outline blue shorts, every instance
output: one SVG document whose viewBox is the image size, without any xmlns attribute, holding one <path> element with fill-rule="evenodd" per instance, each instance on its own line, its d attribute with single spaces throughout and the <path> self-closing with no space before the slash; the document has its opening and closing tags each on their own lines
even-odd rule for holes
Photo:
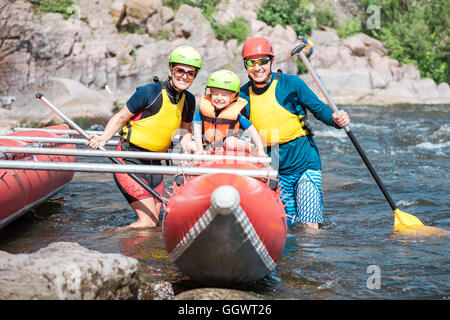
<svg viewBox="0 0 450 320">
<path fill-rule="evenodd" d="M 303 174 L 283 175 L 279 175 L 279 184 L 281 192 L 281 197 L 282 201 L 285 206 L 286 217 L 288 226 L 298 223 L 323 223 L 323 205 L 321 185 L 321 171 L 311 170 L 306 170 Z"/>
</svg>

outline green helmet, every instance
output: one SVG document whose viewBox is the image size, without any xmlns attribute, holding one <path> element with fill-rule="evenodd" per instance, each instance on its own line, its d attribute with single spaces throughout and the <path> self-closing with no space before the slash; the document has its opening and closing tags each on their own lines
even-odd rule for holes
<svg viewBox="0 0 450 320">
<path fill-rule="evenodd" d="M 240 80 L 238 76 L 234 72 L 227 70 L 219 70 L 212 73 L 208 79 L 206 87 L 210 87 L 223 89 L 228 90 L 235 92 L 240 92 Z"/>
<path fill-rule="evenodd" d="M 173 63 L 178 63 L 192 66 L 201 69 L 202 65 L 202 61 L 200 53 L 195 49 L 193 47 L 187 46 L 179 46 L 172 51 L 170 55 L 169 62 L 170 66 Z"/>
</svg>

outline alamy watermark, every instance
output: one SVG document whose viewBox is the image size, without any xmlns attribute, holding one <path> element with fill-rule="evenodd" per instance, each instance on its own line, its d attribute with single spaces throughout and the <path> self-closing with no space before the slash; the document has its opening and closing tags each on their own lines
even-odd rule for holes
<svg viewBox="0 0 450 320">
<path fill-rule="evenodd" d="M 368 29 L 372 30 L 375 29 L 380 29 L 381 27 L 381 10 L 380 6 L 376 5 L 369 5 L 366 11 L 367 14 L 371 14 L 366 21 L 367 30 Z"/>
<path fill-rule="evenodd" d="M 373 290 L 373 289 L 377 289 L 377 290 L 381 289 L 381 270 L 379 266 L 375 265 L 371 265 L 367 267 L 366 273 L 371 274 L 368 278 L 367 277 L 366 284 L 367 288 Z"/>
</svg>

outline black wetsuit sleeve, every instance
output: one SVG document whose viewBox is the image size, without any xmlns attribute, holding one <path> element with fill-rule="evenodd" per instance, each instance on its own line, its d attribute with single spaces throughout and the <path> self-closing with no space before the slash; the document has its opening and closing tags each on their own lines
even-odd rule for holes
<svg viewBox="0 0 450 320">
<path fill-rule="evenodd" d="M 187 91 L 186 90 L 185 95 L 186 95 L 183 109 L 182 120 L 183 121 L 188 123 L 193 121 L 195 108 L 196 101 L 194 95 Z"/>
<path fill-rule="evenodd" d="M 144 108 L 148 107 L 152 104 L 154 104 L 157 98 L 161 91 L 161 86 L 157 83 L 151 83 L 146 85 L 138 87 L 133 95 L 129 99 L 126 103 L 128 108 L 131 113 L 135 114 L 140 111 Z"/>
</svg>

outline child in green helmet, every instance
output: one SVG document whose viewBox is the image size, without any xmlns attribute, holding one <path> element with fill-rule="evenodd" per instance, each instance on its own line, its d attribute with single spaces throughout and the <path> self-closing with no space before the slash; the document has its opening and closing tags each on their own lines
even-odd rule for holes
<svg viewBox="0 0 450 320">
<path fill-rule="evenodd" d="M 206 84 L 205 94 L 201 100 L 200 106 L 193 120 L 194 124 L 194 139 L 197 153 L 204 153 L 206 147 L 206 151 L 210 151 L 222 148 L 247 151 L 255 154 L 258 156 L 266 156 L 262 141 L 256 129 L 246 117 L 242 113 L 247 103 L 247 101 L 239 97 L 240 81 L 236 74 L 227 70 L 220 70 L 211 74 Z M 243 130 L 247 131 L 251 137 L 255 145 L 240 139 L 239 138 Z M 206 88 L 210 88 L 210 94 L 206 94 Z"/>
</svg>

